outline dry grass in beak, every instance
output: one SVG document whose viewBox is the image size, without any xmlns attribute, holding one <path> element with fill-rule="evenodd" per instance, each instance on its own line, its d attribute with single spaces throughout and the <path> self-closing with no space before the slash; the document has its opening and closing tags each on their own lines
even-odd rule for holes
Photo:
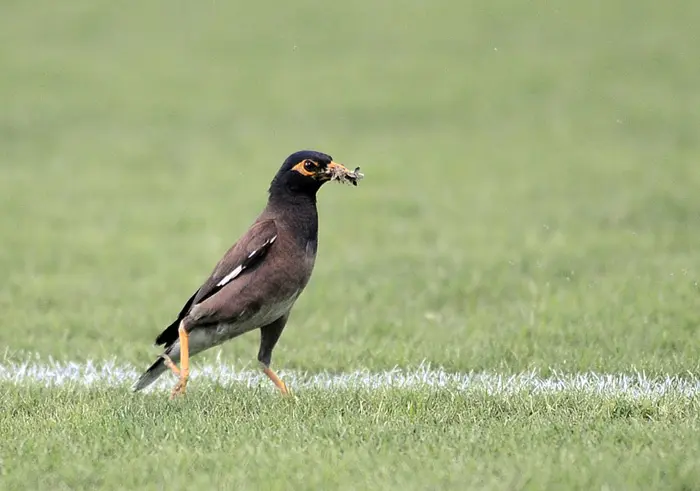
<svg viewBox="0 0 700 491">
<path fill-rule="evenodd" d="M 360 168 L 358 167 L 353 171 L 349 171 L 349 170 L 339 165 L 335 166 L 329 167 L 330 179 L 332 181 L 336 180 L 342 183 L 349 183 L 355 186 L 357 186 L 358 181 L 362 179 L 365 176 L 360 172 Z"/>
</svg>

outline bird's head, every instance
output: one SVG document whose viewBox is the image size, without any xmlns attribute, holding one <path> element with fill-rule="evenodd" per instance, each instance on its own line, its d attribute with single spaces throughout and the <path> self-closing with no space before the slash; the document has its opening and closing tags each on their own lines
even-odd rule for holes
<svg viewBox="0 0 700 491">
<path fill-rule="evenodd" d="M 304 150 L 293 153 L 285 160 L 272 182 L 269 192 L 290 192 L 296 194 L 304 194 L 314 196 L 323 184 L 332 180 L 356 185 L 363 176 L 357 168 L 353 171 L 334 161 L 331 156 L 317 151 Z"/>
</svg>

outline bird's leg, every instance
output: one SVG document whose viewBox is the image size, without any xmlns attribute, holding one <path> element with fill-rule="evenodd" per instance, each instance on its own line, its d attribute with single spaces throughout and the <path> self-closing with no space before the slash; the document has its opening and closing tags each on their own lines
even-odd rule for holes
<svg viewBox="0 0 700 491">
<path fill-rule="evenodd" d="M 165 366 L 171 370 L 175 375 L 180 376 L 180 370 L 175 364 L 172 360 L 167 354 L 163 353 L 160 358 L 163 358 Z"/>
<path fill-rule="evenodd" d="M 290 395 L 286 385 L 270 367 L 272 351 L 280 336 L 289 316 L 286 315 L 261 328 L 261 338 L 260 347 L 258 355 L 258 359 L 266 376 L 273 382 L 283 395 Z"/>
<path fill-rule="evenodd" d="M 263 371 L 270 379 L 280 391 L 283 396 L 289 395 L 289 391 L 286 385 L 269 366 L 263 366 Z"/>
<path fill-rule="evenodd" d="M 186 391 L 186 387 L 189 376 L 189 336 L 184 326 L 183 322 L 181 322 L 179 328 L 180 357 L 181 365 L 179 372 L 180 379 L 172 391 L 170 399 L 172 399 L 179 395 L 184 395 Z"/>
</svg>

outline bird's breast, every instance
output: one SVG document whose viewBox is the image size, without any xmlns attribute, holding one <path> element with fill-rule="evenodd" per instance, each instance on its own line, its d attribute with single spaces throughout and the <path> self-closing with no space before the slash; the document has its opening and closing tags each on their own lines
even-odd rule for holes
<svg viewBox="0 0 700 491">
<path fill-rule="evenodd" d="M 317 252 L 318 242 L 316 238 L 315 238 L 308 240 L 306 244 L 305 251 L 307 257 L 315 257 Z"/>
<path fill-rule="evenodd" d="M 301 290 L 297 290 L 292 295 L 285 299 L 263 305 L 258 311 L 248 317 L 243 313 L 242 320 L 235 322 L 229 322 L 217 324 L 214 336 L 216 339 L 217 344 L 224 341 L 258 328 L 262 327 L 273 322 L 289 312 L 299 296 Z"/>
<path fill-rule="evenodd" d="M 278 319 L 289 312 L 298 298 L 301 292 L 301 289 L 296 289 L 291 295 L 284 299 L 274 302 L 262 307 L 252 318 L 257 326 L 260 327 L 268 324 Z"/>
<path fill-rule="evenodd" d="M 317 240 L 314 239 L 307 242 L 304 253 L 303 261 L 304 261 L 305 268 L 307 271 L 308 276 L 310 276 L 314 266 L 317 253 Z"/>
</svg>

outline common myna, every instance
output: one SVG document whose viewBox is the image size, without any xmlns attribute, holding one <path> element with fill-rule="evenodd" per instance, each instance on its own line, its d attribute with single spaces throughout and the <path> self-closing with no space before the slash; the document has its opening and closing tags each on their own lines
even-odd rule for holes
<svg viewBox="0 0 700 491">
<path fill-rule="evenodd" d="M 135 392 L 151 384 L 168 368 L 180 378 L 172 391 L 171 398 L 185 393 L 189 372 L 189 357 L 255 329 L 260 329 L 261 336 L 258 358 L 264 372 L 284 395 L 288 393 L 286 385 L 270 368 L 272 352 L 287 322 L 292 308 L 309 281 L 314 265 L 317 251 L 318 221 L 316 194 L 323 184 L 331 180 L 355 184 L 363 177 L 358 168 L 353 171 L 335 162 L 329 155 L 314 151 L 300 151 L 288 156 L 271 183 L 266 207 L 244 235 L 227 251 L 208 278 L 184 305 L 176 320 L 158 335 L 154 344 L 164 346 L 164 351 L 133 386 Z"/>
</svg>

